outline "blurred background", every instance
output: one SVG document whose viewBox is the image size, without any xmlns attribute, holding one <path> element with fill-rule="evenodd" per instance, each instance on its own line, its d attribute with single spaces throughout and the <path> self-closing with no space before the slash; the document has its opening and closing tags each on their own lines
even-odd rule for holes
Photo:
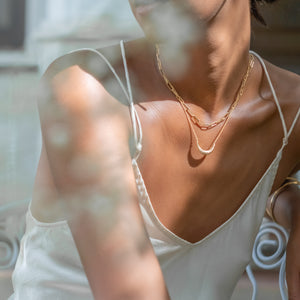
<svg viewBox="0 0 300 300">
<path fill-rule="evenodd" d="M 14 241 L 10 237 L 21 235 L 23 228 L 22 220 L 26 206 L 30 200 L 35 174 L 40 153 L 41 141 L 39 123 L 34 94 L 34 87 L 42 73 L 54 59 L 72 50 L 85 47 L 97 48 L 124 39 L 132 39 L 142 36 L 142 32 L 131 13 L 128 2 L 123 0 L 0 0 L 0 300 L 6 299 L 11 292 L 10 276 L 13 264 L 13 257 Z M 252 48 L 262 56 L 272 62 L 285 68 L 300 74 L 300 0 L 280 0 L 274 5 L 264 5 L 259 8 L 268 25 L 266 28 L 253 21 Z M 272 273 L 260 273 L 261 282 L 259 299 L 279 299 L 278 286 L 274 284 L 276 275 Z M 244 278 L 240 281 L 239 286 L 233 299 L 251 299 L 251 290 L 248 280 Z"/>
</svg>

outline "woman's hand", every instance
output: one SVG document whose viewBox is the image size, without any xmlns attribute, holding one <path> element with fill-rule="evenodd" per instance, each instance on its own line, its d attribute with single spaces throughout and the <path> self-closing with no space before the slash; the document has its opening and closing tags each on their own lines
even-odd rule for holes
<svg viewBox="0 0 300 300">
<path fill-rule="evenodd" d="M 275 202 L 273 214 L 277 222 L 281 225 L 290 230 L 290 234 L 288 243 L 286 251 L 287 251 L 286 266 L 286 277 L 287 281 L 288 289 L 289 300 L 300 300 L 300 190 L 296 184 L 288 186 L 279 194 L 275 200 Z"/>
</svg>

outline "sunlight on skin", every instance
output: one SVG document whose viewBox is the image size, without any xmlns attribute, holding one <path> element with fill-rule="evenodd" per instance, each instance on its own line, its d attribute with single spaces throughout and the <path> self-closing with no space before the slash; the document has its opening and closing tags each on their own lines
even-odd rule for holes
<svg viewBox="0 0 300 300">
<path fill-rule="evenodd" d="M 47 142 L 48 158 L 51 164 L 59 195 L 66 200 L 69 217 L 82 211 L 104 216 L 114 220 L 113 213 L 121 202 L 131 198 L 135 190 L 135 183 L 130 162 L 128 145 L 129 133 L 129 123 L 128 108 L 121 104 L 109 94 L 98 81 L 77 67 L 73 67 L 55 76 L 50 87 L 42 89 L 44 94 L 48 89 L 49 95 L 43 95 L 43 100 L 40 109 L 43 130 Z M 45 191 L 39 191 L 43 194 L 53 195 L 55 193 L 46 187 Z"/>
<path fill-rule="evenodd" d="M 140 255 L 147 253 L 146 233 L 136 224 L 141 224 L 139 217 L 130 211 L 136 188 L 129 157 L 128 142 L 130 138 L 128 116 L 128 108 L 120 107 L 119 102 L 114 99 L 106 89 L 116 91 L 119 87 L 115 79 L 107 79 L 104 87 L 91 76 L 76 66 L 55 76 L 51 86 L 42 91 L 47 94 L 42 97 L 41 112 L 43 116 L 44 130 L 49 156 L 57 187 L 45 184 L 37 192 L 38 198 L 49 199 L 51 210 L 44 207 L 42 213 L 45 219 L 52 218 L 52 215 L 59 216 L 64 212 L 62 219 L 76 220 L 75 230 L 81 231 L 81 225 L 89 222 L 89 218 L 97 219 L 99 226 L 93 228 L 99 240 L 106 241 L 119 235 L 118 242 L 122 241 L 122 248 L 119 244 L 111 243 L 102 251 L 113 252 L 114 256 L 107 264 L 113 262 L 117 267 L 121 263 L 127 262 L 128 256 L 137 261 L 134 265 L 141 263 L 134 254 L 138 251 Z M 184 78 L 193 58 L 187 49 L 191 44 L 201 44 L 201 41 L 209 42 L 217 48 L 219 45 L 234 44 L 235 34 L 230 42 L 226 30 L 222 31 L 219 27 L 214 28 L 215 32 L 205 41 L 205 25 L 214 15 L 226 0 L 211 0 L 203 11 L 199 0 L 159 0 L 160 4 L 151 11 L 137 15 L 148 38 L 159 44 L 162 51 L 161 56 L 168 78 L 175 81 Z M 110 72 L 105 63 L 96 56 L 88 62 L 88 68 L 101 78 L 106 76 Z M 223 74 L 210 73 L 212 81 L 224 77 L 229 77 L 233 74 L 224 74 L 229 68 L 217 68 L 224 63 L 217 52 L 210 57 L 210 65 Z M 114 66 L 121 57 L 118 52 L 108 52 L 104 54 Z M 141 277 L 151 273 L 144 274 L 145 268 L 141 266 L 141 270 L 132 277 L 133 284 Z M 217 159 L 211 165 L 211 173 L 213 174 L 219 163 Z M 235 26 L 235 18 L 231 19 L 223 27 Z M 229 66 L 236 59 L 231 55 L 226 58 Z M 195 10 L 204 18 L 194 18 Z M 223 48 L 224 52 L 229 53 L 228 48 Z M 93 243 L 88 251 L 92 252 Z M 115 279 L 116 284 L 123 282 Z M 189 86 L 188 90 L 197 90 Z M 192 84 L 200 84 L 195 80 Z M 131 0 L 133 4 L 139 1 Z M 215 111 L 221 111 L 218 106 Z M 226 94 L 219 90 L 219 94 Z M 239 47 L 238 41 L 235 48 Z M 200 90 L 206 90 L 201 86 Z M 52 201 L 56 197 L 57 201 Z"/>
<path fill-rule="evenodd" d="M 50 142 L 56 147 L 59 148 L 65 148 L 70 142 L 70 135 L 71 135 L 70 131 L 66 126 L 57 124 L 54 124 L 53 126 L 48 129 L 48 134 Z"/>
<path fill-rule="evenodd" d="M 175 6 L 174 3 L 167 2 L 159 5 L 151 10 L 148 15 L 144 16 L 140 21 L 148 39 L 158 44 L 165 49 L 164 55 L 164 59 L 167 60 L 166 66 L 168 74 L 171 74 L 170 79 L 176 79 L 184 73 L 188 63 L 188 57 L 185 53 L 185 48 L 192 42 L 200 40 L 202 36 L 202 31 L 198 24 L 179 6 Z M 140 16 L 136 15 L 138 21 Z M 185 33 L 189 31 L 189 35 Z"/>
<path fill-rule="evenodd" d="M 53 85 L 54 97 L 59 100 L 59 104 L 63 106 L 63 107 L 67 107 L 70 112 L 77 114 L 88 113 L 97 109 L 99 105 L 101 105 L 100 101 L 108 96 L 103 87 L 101 87 L 93 77 L 86 73 L 79 74 L 79 68 L 76 66 L 71 68 L 69 72 L 64 71 L 54 77 Z M 76 83 L 71 86 L 69 85 L 72 83 Z M 88 91 L 88 94 L 85 93 Z"/>
<path fill-rule="evenodd" d="M 201 40 L 202 33 L 197 24 L 183 11 L 173 6 L 166 5 L 158 11 L 154 11 L 150 18 L 150 23 L 155 25 L 151 27 L 152 31 L 156 33 L 155 39 L 162 42 L 157 44 L 166 51 L 163 52 L 162 59 L 166 62 L 165 65 L 166 70 L 170 75 L 170 79 L 173 80 L 180 79 L 185 72 L 185 70 L 190 62 L 185 48 L 191 43 Z M 164 31 L 160 29 L 164 27 Z M 190 32 L 187 36 L 186 32 Z"/>
<path fill-rule="evenodd" d="M 249 3 L 243 2 L 229 2 L 224 0 L 202 1 L 186 0 L 150 1 L 154 6 L 145 13 L 139 13 L 138 8 L 143 6 L 145 1 L 135 0 L 130 0 L 132 10 L 150 43 L 159 43 L 162 65 L 167 76 L 177 88 L 182 97 L 186 100 L 199 105 L 197 109 L 204 109 L 203 120 L 208 122 L 219 117 L 227 110 L 240 84 L 240 79 L 244 75 L 248 61 L 248 43 L 244 43 L 250 38 L 250 22 Z M 225 18 L 235 7 L 244 13 L 234 18 Z M 181 28 L 189 28 L 189 34 L 182 34 Z M 228 32 L 232 32 L 232 41 L 228 39 Z M 215 21 L 217 14 L 219 19 Z M 168 20 L 168 26 L 164 21 Z M 231 44 L 235 45 L 234 50 Z M 169 30 L 173 34 L 168 34 Z M 198 78 L 197 82 L 193 78 Z"/>
<path fill-rule="evenodd" d="M 68 72 L 64 71 L 56 75 L 51 87 L 51 95 L 44 96 L 43 112 L 45 121 L 49 118 L 52 122 L 45 125 L 49 146 L 62 158 L 57 160 L 49 158 L 59 171 L 57 177 L 67 191 L 75 183 L 74 191 L 68 191 L 73 199 L 78 198 L 74 203 L 81 206 L 79 197 L 73 196 L 77 193 L 85 194 L 84 199 L 91 198 L 93 204 L 98 196 L 106 208 L 106 196 L 113 192 L 115 198 L 118 198 L 119 192 L 128 184 L 127 179 L 132 182 L 132 175 L 123 172 L 125 168 L 120 167 L 126 159 L 129 135 L 127 131 L 128 127 L 124 121 L 128 115 L 128 110 L 120 110 L 117 102 L 90 74 L 79 72 L 80 68 L 76 66 L 71 68 Z M 165 71 L 170 74 L 169 79 L 173 80 L 180 79 L 185 73 L 185 69 L 191 65 L 185 48 L 194 43 L 199 43 L 204 37 L 204 22 L 194 17 L 192 12 L 197 9 L 201 12 L 202 6 L 195 2 L 189 1 L 184 5 L 179 1 L 164 1 L 151 10 L 148 15 L 142 15 L 141 24 L 147 35 L 154 41 L 158 42 L 163 50 L 161 56 Z M 222 5 L 223 1 L 219 0 L 213 2 L 207 11 L 203 13 L 203 19 Z M 107 74 L 107 66 L 99 69 L 99 65 L 90 60 L 88 65 L 100 74 Z M 93 181 L 97 179 L 97 190 L 80 190 L 80 184 L 88 183 L 92 186 Z M 109 60 L 114 63 L 118 56 L 116 52 L 109 53 Z M 112 80 L 110 85 L 108 80 L 109 89 L 114 90 L 116 83 Z M 113 186 L 113 183 L 119 183 L 120 187 Z M 58 102 L 50 101 L 53 96 Z M 126 128 L 123 133 L 119 128 Z M 132 191 L 135 187 L 130 182 Z M 217 35 L 216 40 L 221 40 Z"/>
</svg>

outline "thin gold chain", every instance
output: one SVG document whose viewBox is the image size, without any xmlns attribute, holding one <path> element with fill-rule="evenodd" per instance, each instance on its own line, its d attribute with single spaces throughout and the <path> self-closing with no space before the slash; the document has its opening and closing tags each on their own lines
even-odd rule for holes
<svg viewBox="0 0 300 300">
<path fill-rule="evenodd" d="M 175 88 L 172 84 L 168 79 L 162 67 L 162 63 L 160 59 L 160 53 L 158 45 L 156 45 L 156 55 L 157 63 L 159 71 L 165 82 L 170 91 L 174 94 L 176 98 L 180 103 L 185 113 L 193 134 L 195 138 L 197 143 L 197 147 L 203 155 L 207 155 L 213 152 L 217 141 L 223 132 L 226 126 L 233 111 L 237 105 L 244 92 L 247 81 L 249 77 L 251 71 L 254 65 L 254 56 L 251 54 L 249 54 L 249 61 L 247 70 L 244 76 L 239 89 L 236 97 L 226 113 L 223 117 L 218 120 L 213 122 L 210 124 L 204 124 L 206 125 L 201 124 L 199 118 L 192 113 L 190 109 L 184 101 L 183 99 L 178 93 Z M 216 136 L 213 141 L 211 147 L 207 150 L 203 149 L 199 144 L 198 138 L 192 124 L 196 125 L 198 127 L 202 130 L 207 130 L 211 129 L 215 127 L 222 122 L 224 122 L 221 128 Z"/>
</svg>

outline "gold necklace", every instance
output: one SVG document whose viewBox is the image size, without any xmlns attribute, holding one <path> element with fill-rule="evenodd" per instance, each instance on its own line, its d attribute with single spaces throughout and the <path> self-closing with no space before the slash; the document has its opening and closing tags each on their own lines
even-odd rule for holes
<svg viewBox="0 0 300 300">
<path fill-rule="evenodd" d="M 224 116 L 218 120 L 213 122 L 209 124 L 200 124 L 200 119 L 192 113 L 190 109 L 184 101 L 183 99 L 178 93 L 175 88 L 172 84 L 168 79 L 162 67 L 162 63 L 160 59 L 160 53 L 158 45 L 156 45 L 156 58 L 159 71 L 164 80 L 166 85 L 180 103 L 185 113 L 191 129 L 194 136 L 196 140 L 197 147 L 201 154 L 206 155 L 212 153 L 215 147 L 217 141 L 223 132 L 226 126 L 233 111 L 237 105 L 242 95 L 243 95 L 246 84 L 251 71 L 254 65 L 254 56 L 251 54 L 249 54 L 249 61 L 247 70 L 244 76 L 237 95 L 233 102 Z M 224 122 L 221 128 L 216 136 L 213 141 L 211 147 L 207 150 L 204 149 L 199 145 L 199 141 L 194 129 L 192 123 L 198 127 L 202 130 L 207 130 L 211 129 L 215 127 L 222 122 Z"/>
</svg>

